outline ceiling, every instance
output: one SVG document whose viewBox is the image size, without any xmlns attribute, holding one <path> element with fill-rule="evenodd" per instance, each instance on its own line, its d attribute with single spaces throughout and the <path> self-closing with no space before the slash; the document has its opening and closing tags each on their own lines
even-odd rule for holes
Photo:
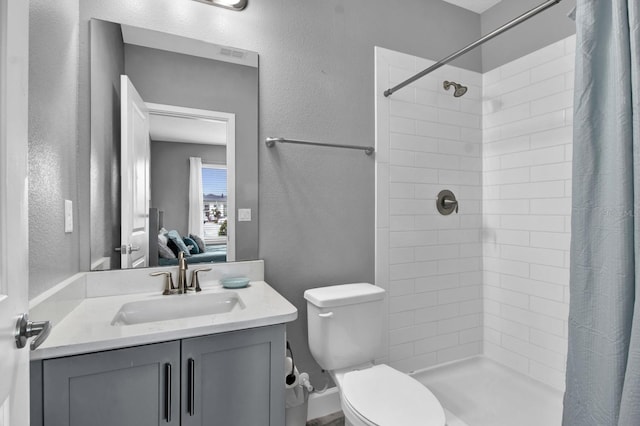
<svg viewBox="0 0 640 426">
<path fill-rule="evenodd" d="M 444 1 L 480 14 L 498 3 L 499 3 L 503 0 L 442 0 Z"/>
<path fill-rule="evenodd" d="M 225 145 L 227 136 L 227 127 L 226 122 L 217 120 L 195 118 L 165 115 L 161 115 L 150 113 L 150 136 L 153 141 L 174 142 L 179 142 L 201 144 L 206 144 Z"/>
</svg>

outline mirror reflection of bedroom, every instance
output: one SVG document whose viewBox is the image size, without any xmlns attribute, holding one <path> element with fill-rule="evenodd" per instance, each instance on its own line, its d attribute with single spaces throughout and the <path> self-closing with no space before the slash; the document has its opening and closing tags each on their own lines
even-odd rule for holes
<svg viewBox="0 0 640 426">
<path fill-rule="evenodd" d="M 91 270 L 117 269 L 177 265 L 179 252 L 183 252 L 188 263 L 209 263 L 251 259 L 254 246 L 248 220 L 236 217 L 236 212 L 250 212 L 257 198 L 247 189 L 256 187 L 246 170 L 256 171 L 246 150 L 256 151 L 249 133 L 256 132 L 257 90 L 257 55 L 249 52 L 227 58 L 227 49 L 212 44 L 198 45 L 197 56 L 193 53 L 193 40 L 139 28 L 91 19 L 91 124 L 92 142 L 91 223 L 92 227 Z M 237 185 L 242 191 L 236 196 Z"/>
<path fill-rule="evenodd" d="M 230 257 L 229 247 L 234 247 L 229 242 L 233 227 L 229 219 L 234 209 L 233 191 L 229 190 L 229 177 L 233 175 L 233 167 L 228 167 L 229 157 L 233 155 L 233 149 L 228 147 L 229 142 L 233 143 L 235 132 L 235 117 L 231 114 L 209 111 L 164 106 L 152 104 L 150 112 L 150 175 L 151 203 L 149 223 L 151 232 L 149 237 L 150 249 L 150 266 L 176 265 L 178 252 L 183 251 L 188 263 L 226 262 Z"/>
</svg>

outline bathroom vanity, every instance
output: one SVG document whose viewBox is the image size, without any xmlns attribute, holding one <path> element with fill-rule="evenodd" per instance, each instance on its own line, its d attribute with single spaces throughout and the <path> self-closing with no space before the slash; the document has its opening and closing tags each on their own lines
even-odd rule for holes
<svg viewBox="0 0 640 426">
<path fill-rule="evenodd" d="M 140 346 L 32 362 L 32 404 L 41 399 L 42 420 L 37 413 L 30 424 L 57 425 L 278 425 L 283 425 L 283 401 L 277 397 L 283 391 L 284 341 L 284 325 L 277 325 Z M 42 384 L 39 391 L 34 382 L 40 380 Z"/>
<path fill-rule="evenodd" d="M 284 425 L 284 369 L 285 323 L 297 318 L 297 310 L 265 282 L 252 280 L 247 288 L 228 290 L 221 287 L 217 278 L 228 273 L 222 272 L 229 264 L 201 276 L 203 292 L 183 295 L 161 296 L 159 291 L 127 294 L 112 294 L 123 287 L 127 280 L 105 287 L 99 273 L 90 273 L 83 278 L 98 282 L 84 283 L 85 291 L 92 296 L 83 299 L 55 324 L 48 340 L 31 355 L 31 426 L 66 425 Z M 200 300 L 219 313 L 188 316 L 168 310 L 165 303 L 195 303 Z M 129 315 L 133 308 L 143 306 L 148 311 L 144 317 L 129 316 L 130 323 L 122 322 L 121 313 L 124 308 Z M 155 303 L 160 303 L 163 312 L 175 318 L 160 321 L 153 316 Z M 223 312 L 211 302 L 221 298 L 231 302 L 229 312 Z M 136 276 L 137 270 L 104 273 Z M 65 291 L 73 293 L 68 287 L 83 287 L 75 282 L 65 286 Z M 259 270 L 262 262 L 246 262 Z M 162 282 L 146 280 L 148 286 Z M 38 315 L 37 307 L 31 314 Z"/>
</svg>

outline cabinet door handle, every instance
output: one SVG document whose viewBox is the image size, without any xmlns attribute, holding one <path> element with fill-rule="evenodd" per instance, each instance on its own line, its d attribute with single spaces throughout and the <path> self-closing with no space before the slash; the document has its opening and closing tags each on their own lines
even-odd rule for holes
<svg viewBox="0 0 640 426">
<path fill-rule="evenodd" d="M 166 363 L 165 366 L 165 418 L 167 423 L 171 423 L 171 408 L 172 402 L 171 404 L 172 394 L 172 368 L 170 363 Z"/>
<path fill-rule="evenodd" d="M 193 416 L 195 413 L 195 361 L 191 357 L 188 361 L 189 386 L 188 399 L 188 411 L 190 416 Z"/>
</svg>

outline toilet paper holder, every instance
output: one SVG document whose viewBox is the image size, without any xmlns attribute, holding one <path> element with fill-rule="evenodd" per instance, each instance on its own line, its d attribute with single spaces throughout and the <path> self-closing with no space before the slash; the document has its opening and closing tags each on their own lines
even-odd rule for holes
<svg viewBox="0 0 640 426">
<path fill-rule="evenodd" d="M 297 378 L 296 375 L 296 371 L 294 357 L 292 350 L 290 346 L 289 341 L 287 341 L 286 344 L 286 349 L 289 353 L 291 357 L 291 367 L 290 371 L 285 378 L 285 383 L 290 386 L 294 384 Z"/>
</svg>

